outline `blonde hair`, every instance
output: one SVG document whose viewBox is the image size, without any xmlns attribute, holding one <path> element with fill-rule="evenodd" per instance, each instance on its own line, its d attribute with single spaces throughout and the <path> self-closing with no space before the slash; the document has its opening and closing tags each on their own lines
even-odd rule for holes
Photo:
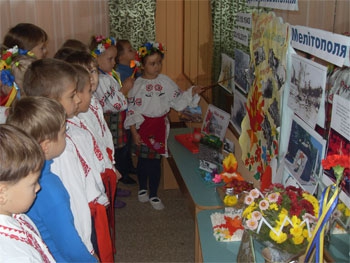
<svg viewBox="0 0 350 263">
<path fill-rule="evenodd" d="M 26 71 L 24 76 L 23 87 L 25 92 L 27 96 L 40 96 L 52 98 L 57 100 L 61 99 L 62 94 L 66 90 L 67 82 L 72 82 L 76 84 L 78 79 L 76 75 L 76 71 L 72 65 L 64 61 L 56 59 L 50 58 L 46 58 L 44 59 L 40 59 L 33 62 L 31 64 Z"/>
<path fill-rule="evenodd" d="M 62 105 L 58 102 L 52 99 L 44 97 L 24 97 L 14 103 L 14 104 L 9 110 L 9 114 L 7 118 L 6 123 L 17 127 L 25 131 L 33 137 L 40 143 L 47 139 L 55 141 L 58 139 L 58 134 L 66 120 L 66 114 Z"/>
<path fill-rule="evenodd" d="M 0 181 L 6 182 L 14 184 L 31 173 L 41 171 L 45 160 L 43 152 L 38 142 L 33 138 L 20 129 L 14 126 L 6 124 L 0 124 L 0 143 L 1 147 L 0 162 Z"/>
</svg>

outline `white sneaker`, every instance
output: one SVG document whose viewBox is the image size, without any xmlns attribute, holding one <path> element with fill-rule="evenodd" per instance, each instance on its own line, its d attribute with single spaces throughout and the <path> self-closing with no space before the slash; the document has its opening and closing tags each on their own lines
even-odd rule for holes
<svg viewBox="0 0 350 263">
<path fill-rule="evenodd" d="M 143 203 L 148 202 L 149 200 L 148 191 L 146 190 L 140 190 L 138 193 L 138 200 Z"/>
<path fill-rule="evenodd" d="M 164 206 L 161 200 L 157 197 L 153 197 L 149 199 L 150 202 L 153 208 L 157 210 L 161 210 L 164 209 Z"/>
</svg>

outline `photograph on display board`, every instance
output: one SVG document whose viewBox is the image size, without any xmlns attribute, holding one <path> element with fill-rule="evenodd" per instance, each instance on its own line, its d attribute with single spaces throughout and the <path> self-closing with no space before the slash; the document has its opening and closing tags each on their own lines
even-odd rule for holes
<svg viewBox="0 0 350 263">
<path fill-rule="evenodd" d="M 242 95 L 239 91 L 235 90 L 234 93 L 233 104 L 231 108 L 231 116 L 230 121 L 237 132 L 239 134 L 241 134 L 241 124 L 247 112 L 246 109 L 246 101 L 247 101 L 246 97 Z"/>
<path fill-rule="evenodd" d="M 178 114 L 179 118 L 180 121 L 189 122 L 199 123 L 202 122 L 202 110 L 200 106 L 195 107 L 191 107 L 187 106 L 184 110 L 179 112 Z"/>
<path fill-rule="evenodd" d="M 230 114 L 226 112 L 211 104 L 209 104 L 206 114 L 203 121 L 202 130 L 203 133 L 209 135 L 214 135 L 218 137 L 222 141 L 223 141 L 229 122 L 230 118 Z"/>
<path fill-rule="evenodd" d="M 330 126 L 330 130 L 328 140 L 328 145 L 327 149 L 326 156 L 337 155 L 350 155 L 350 129 L 349 131 L 350 123 L 350 106 L 349 99 L 342 97 L 344 96 L 334 95 L 332 109 L 332 113 Z M 341 185 L 343 191 L 340 196 L 343 202 L 350 204 L 350 169 L 346 168 L 343 173 L 343 179 Z M 327 185 L 334 183 L 336 181 L 335 178 L 333 169 L 328 170 L 324 170 L 323 182 Z"/>
<path fill-rule="evenodd" d="M 289 139 L 287 152 L 284 159 L 285 168 L 288 174 L 293 176 L 301 187 L 308 192 L 313 193 L 318 184 L 319 179 L 322 171 L 321 161 L 324 157 L 326 141 L 322 137 L 299 118 L 294 115 L 291 126 Z"/>
<path fill-rule="evenodd" d="M 229 153 L 234 153 L 234 146 L 235 146 L 233 141 L 225 137 L 224 140 L 223 144 L 223 148 L 224 152 Z"/>
<path fill-rule="evenodd" d="M 218 81 L 218 84 L 222 87 L 228 92 L 232 94 L 233 91 L 235 87 L 234 82 L 233 75 L 234 77 L 234 70 L 235 62 L 232 58 L 227 55 L 223 53 L 221 55 L 222 60 L 221 63 L 221 70 Z"/>
<path fill-rule="evenodd" d="M 290 91 L 290 95 L 288 99 L 288 105 L 290 109 L 310 126 L 310 127 L 315 128 L 318 119 L 318 115 L 320 111 L 320 108 L 324 109 L 324 101 L 327 72 L 327 68 L 319 64 L 295 54 L 292 54 L 292 66 Z M 324 120 L 320 125 L 323 127 Z"/>
<path fill-rule="evenodd" d="M 248 93 L 250 85 L 253 83 L 253 78 L 254 78 L 251 70 L 250 69 L 250 55 L 238 49 L 235 49 L 234 53 L 235 57 L 234 76 L 234 80 L 236 85 L 240 90 L 246 94 Z"/>
</svg>

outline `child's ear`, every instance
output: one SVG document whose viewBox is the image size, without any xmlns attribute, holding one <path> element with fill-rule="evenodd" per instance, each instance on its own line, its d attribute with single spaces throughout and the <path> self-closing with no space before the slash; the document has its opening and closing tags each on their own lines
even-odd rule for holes
<svg viewBox="0 0 350 263">
<path fill-rule="evenodd" d="M 49 152 L 51 140 L 47 139 L 46 139 L 40 143 L 40 145 L 45 155 L 46 156 Z"/>
<path fill-rule="evenodd" d="M 0 183 L 0 206 L 6 203 L 6 193 L 8 186 L 4 183 Z"/>
</svg>

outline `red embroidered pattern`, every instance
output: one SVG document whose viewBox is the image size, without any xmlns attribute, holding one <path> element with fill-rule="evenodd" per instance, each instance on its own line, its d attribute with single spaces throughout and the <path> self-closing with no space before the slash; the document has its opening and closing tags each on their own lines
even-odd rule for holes
<svg viewBox="0 0 350 263">
<path fill-rule="evenodd" d="M 78 149 L 73 141 L 69 136 L 67 133 L 66 136 L 73 144 L 75 148 L 78 155 L 78 157 L 83 168 L 85 176 L 87 176 L 91 169 L 81 155 Z"/>
<path fill-rule="evenodd" d="M 47 263 L 51 262 L 42 248 L 35 237 L 30 233 L 23 228 L 23 224 L 24 225 L 32 231 L 38 236 L 40 236 L 38 234 L 32 226 L 27 222 L 15 214 L 13 217 L 18 221 L 22 229 L 23 230 L 18 230 L 13 228 L 1 225 L 0 224 L 0 228 L 2 228 L 5 230 L 16 232 L 18 233 L 18 235 L 14 234 L 9 234 L 2 231 L 0 231 L 0 234 L 4 236 L 11 238 L 9 239 L 14 239 L 25 243 L 29 245 L 39 252 L 43 260 L 43 262 Z M 45 244 L 43 243 L 44 244 L 47 250 L 47 254 L 49 251 Z"/>
<path fill-rule="evenodd" d="M 102 137 L 104 137 L 104 134 L 106 130 L 106 128 L 102 121 L 101 120 L 98 114 L 98 107 L 95 107 L 90 104 L 89 109 L 90 107 L 90 109 L 93 113 L 98 121 L 99 124 L 101 128 L 102 133 Z"/>
<path fill-rule="evenodd" d="M 100 162 L 103 158 L 102 152 L 101 151 L 94 137 L 94 136 L 88 128 L 80 121 L 80 126 L 79 126 L 75 123 L 69 120 L 66 121 L 69 123 L 70 123 L 75 126 L 79 128 L 83 128 L 84 130 L 88 131 L 91 136 L 92 140 L 93 140 L 93 144 L 94 150 L 95 155 Z"/>
</svg>

